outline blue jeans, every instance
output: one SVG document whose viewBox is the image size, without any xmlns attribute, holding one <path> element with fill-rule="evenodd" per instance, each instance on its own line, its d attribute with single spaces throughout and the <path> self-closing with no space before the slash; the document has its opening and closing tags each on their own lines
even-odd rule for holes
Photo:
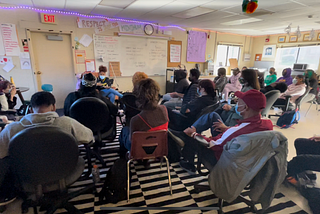
<svg viewBox="0 0 320 214">
<path fill-rule="evenodd" d="M 120 150 L 127 149 L 125 150 L 131 151 L 131 147 L 130 132 L 130 127 L 126 126 L 122 128 L 119 138 L 120 148 Z"/>
<path fill-rule="evenodd" d="M 222 132 L 215 131 L 213 127 L 213 122 L 218 122 L 218 120 L 219 120 L 223 121 L 218 113 L 214 112 L 212 112 L 201 116 L 196 122 L 194 122 L 192 126 L 196 128 L 197 133 L 200 133 L 210 128 L 211 130 L 211 134 L 212 136 L 216 136 Z"/>
<path fill-rule="evenodd" d="M 114 89 L 110 88 L 108 89 L 104 89 L 100 90 L 100 94 L 105 97 L 109 97 L 110 100 L 113 104 L 115 101 L 115 95 L 119 96 L 121 98 L 124 96 L 121 93 Z"/>
</svg>

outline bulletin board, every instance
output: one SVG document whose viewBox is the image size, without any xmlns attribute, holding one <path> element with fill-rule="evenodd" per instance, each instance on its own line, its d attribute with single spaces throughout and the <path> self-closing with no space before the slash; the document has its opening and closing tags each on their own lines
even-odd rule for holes
<svg viewBox="0 0 320 214">
<path fill-rule="evenodd" d="M 182 41 L 178 41 L 170 40 L 172 41 L 168 41 L 168 45 L 167 60 L 167 67 L 179 67 L 177 66 L 181 64 L 181 59 L 182 45 Z M 180 46 L 180 50 L 179 48 Z"/>
</svg>

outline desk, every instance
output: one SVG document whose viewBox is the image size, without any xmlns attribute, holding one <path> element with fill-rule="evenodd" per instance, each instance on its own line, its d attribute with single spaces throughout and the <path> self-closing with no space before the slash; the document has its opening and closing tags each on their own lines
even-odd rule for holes
<svg viewBox="0 0 320 214">
<path fill-rule="evenodd" d="M 22 104 L 25 104 L 25 101 L 22 95 L 22 92 L 25 92 L 29 90 L 29 88 L 27 87 L 16 87 L 16 95 L 17 93 L 20 99 Z"/>
</svg>

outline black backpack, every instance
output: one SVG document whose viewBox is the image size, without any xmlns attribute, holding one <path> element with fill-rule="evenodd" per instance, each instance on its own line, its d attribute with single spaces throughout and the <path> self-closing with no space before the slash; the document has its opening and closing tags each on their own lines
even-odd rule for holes
<svg viewBox="0 0 320 214">
<path fill-rule="evenodd" d="M 99 195 L 99 201 L 103 201 L 107 203 L 116 203 L 118 202 L 126 199 L 127 189 L 127 162 L 124 158 L 120 158 L 114 162 L 114 165 L 108 170 L 107 174 L 106 179 L 102 188 L 98 195 Z M 130 178 L 129 178 L 131 181 L 131 171 L 130 174 Z"/>
<path fill-rule="evenodd" d="M 277 121 L 276 125 L 281 128 L 288 128 L 292 126 L 293 124 L 297 124 L 300 118 L 300 114 L 298 110 L 294 110 L 292 111 L 287 111 L 282 114 Z"/>
</svg>

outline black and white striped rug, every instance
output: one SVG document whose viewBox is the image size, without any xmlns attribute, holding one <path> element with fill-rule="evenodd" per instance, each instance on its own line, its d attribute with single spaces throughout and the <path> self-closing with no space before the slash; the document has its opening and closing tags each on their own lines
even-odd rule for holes
<svg viewBox="0 0 320 214">
<path fill-rule="evenodd" d="M 100 202 L 98 197 L 91 194 L 84 194 L 70 200 L 76 207 L 86 213 L 94 214 L 111 213 L 200 213 L 217 213 L 216 210 L 209 211 L 193 210 L 186 211 L 150 210 L 146 211 L 136 210 L 110 211 L 102 210 L 99 207 L 186 207 L 191 209 L 201 207 L 216 207 L 218 200 L 210 190 L 195 193 L 193 185 L 201 181 L 206 181 L 206 177 L 202 177 L 198 175 L 191 175 L 180 167 L 178 163 L 172 164 L 170 168 L 172 183 L 173 195 L 170 195 L 167 173 L 167 169 L 164 163 L 161 170 L 159 162 L 151 162 L 151 167 L 147 170 L 141 165 L 135 163 L 131 165 L 132 179 L 131 184 L 130 199 L 129 203 L 122 201 L 116 204 L 104 204 Z M 266 213 L 289 214 L 287 213 L 304 214 L 308 214 L 281 193 L 277 193 L 270 207 Z M 244 203 L 236 201 L 230 204 L 224 202 L 223 210 L 225 214 L 251 213 L 249 207 Z M 103 156 L 107 164 L 108 168 L 102 168 L 98 161 L 97 164 L 100 168 L 101 177 L 103 182 L 109 167 L 113 165 L 114 161 L 120 157 L 117 153 L 108 154 L 106 152 Z M 88 180 L 78 181 L 72 185 L 71 190 L 77 190 L 93 182 L 90 178 Z M 102 155 L 105 150 L 111 147 L 115 148 L 119 148 L 118 137 L 122 126 L 118 126 L 117 135 L 116 139 L 112 143 L 107 143 L 105 148 L 102 151 Z M 103 184 L 101 183 L 97 186 L 99 192 Z M 65 210 L 59 210 L 59 213 L 65 213 Z M 257 209 L 261 209 L 261 205 L 257 205 Z M 246 196 L 245 191 L 242 195 Z"/>
</svg>

